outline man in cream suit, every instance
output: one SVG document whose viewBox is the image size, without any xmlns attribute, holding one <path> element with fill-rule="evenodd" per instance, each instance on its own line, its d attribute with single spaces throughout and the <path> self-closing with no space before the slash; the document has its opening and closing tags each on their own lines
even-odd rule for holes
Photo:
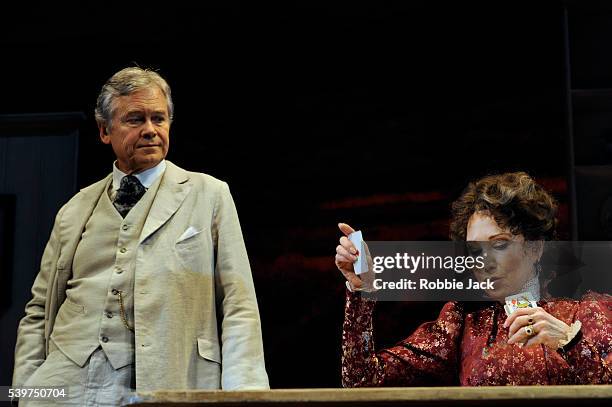
<svg viewBox="0 0 612 407">
<path fill-rule="evenodd" d="M 83 189 L 60 209 L 42 259 L 40 271 L 32 288 L 33 297 L 19 326 L 12 386 L 69 386 L 69 402 L 76 405 L 117 405 L 133 392 L 164 389 L 268 389 L 257 303 L 248 259 L 235 206 L 226 183 L 205 174 L 186 171 L 166 160 L 173 107 L 169 85 L 157 73 L 139 68 L 126 68 L 113 75 L 102 88 L 96 107 L 96 118 L 103 143 L 111 145 L 117 157 L 112 173 L 102 180 Z"/>
</svg>

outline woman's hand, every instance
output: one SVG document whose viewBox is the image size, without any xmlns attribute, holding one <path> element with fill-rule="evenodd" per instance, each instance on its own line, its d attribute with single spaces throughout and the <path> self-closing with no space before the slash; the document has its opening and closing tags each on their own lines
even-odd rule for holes
<svg viewBox="0 0 612 407">
<path fill-rule="evenodd" d="M 338 223 L 339 230 L 345 235 L 340 238 L 339 244 L 336 248 L 335 264 L 349 283 L 353 289 L 360 290 L 370 290 L 372 286 L 373 277 L 371 272 L 362 273 L 359 277 L 354 273 L 353 264 L 360 255 L 366 256 L 366 260 L 368 263 L 368 271 L 372 269 L 369 264 L 371 261 L 367 255 L 367 247 L 364 242 L 364 248 L 366 253 L 360 253 L 354 245 L 348 238 L 349 235 L 354 232 L 353 228 L 347 224 L 343 223 Z"/>
<path fill-rule="evenodd" d="M 509 327 L 508 339 L 508 344 L 519 343 L 525 343 L 525 347 L 538 344 L 543 344 L 552 349 L 558 349 L 561 340 L 565 340 L 571 329 L 567 324 L 551 315 L 540 307 L 534 308 L 525 308 L 519 309 L 512 313 L 504 323 L 504 327 Z M 532 326 L 533 333 L 531 336 L 526 332 L 525 327 Z"/>
</svg>

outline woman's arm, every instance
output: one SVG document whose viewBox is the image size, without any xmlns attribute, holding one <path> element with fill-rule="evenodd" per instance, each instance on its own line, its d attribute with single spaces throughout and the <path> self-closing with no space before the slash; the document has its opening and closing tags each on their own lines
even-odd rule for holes
<svg viewBox="0 0 612 407">
<path fill-rule="evenodd" d="M 376 300 L 362 298 L 360 294 L 347 291 L 342 343 L 342 387 L 438 385 L 450 385 L 458 383 L 458 350 L 463 322 L 463 309 L 458 303 L 450 302 L 444 306 L 437 320 L 423 324 L 409 337 L 393 347 L 376 352 L 375 347 L 372 320 Z"/>
<path fill-rule="evenodd" d="M 457 384 L 458 349 L 463 325 L 463 311 L 460 305 L 452 302 L 445 305 L 436 321 L 423 324 L 408 338 L 391 348 L 375 352 L 372 318 L 376 300 L 364 298 L 357 292 L 347 290 L 342 345 L 342 387 L 387 386 L 404 386 L 424 384 Z M 335 264 L 345 278 L 349 287 L 354 290 L 371 290 L 373 272 L 356 275 L 353 269 L 353 264 L 359 256 L 366 256 L 366 261 L 371 269 L 367 246 L 361 254 L 348 238 L 355 230 L 347 224 L 339 223 L 339 228 L 343 234 L 336 249 Z"/>
<path fill-rule="evenodd" d="M 558 352 L 570 366 L 577 384 L 612 384 L 612 295 L 590 293 L 585 296 L 579 305 L 574 319 L 581 321 L 581 329 L 577 337 Z"/>
</svg>

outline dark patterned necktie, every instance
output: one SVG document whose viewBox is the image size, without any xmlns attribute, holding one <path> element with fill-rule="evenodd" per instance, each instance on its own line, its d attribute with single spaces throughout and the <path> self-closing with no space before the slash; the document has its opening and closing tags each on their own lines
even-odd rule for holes
<svg viewBox="0 0 612 407">
<path fill-rule="evenodd" d="M 116 208 L 121 215 L 124 218 L 146 192 L 146 188 L 141 184 L 137 177 L 132 175 L 128 175 L 123 177 L 113 203 Z"/>
</svg>

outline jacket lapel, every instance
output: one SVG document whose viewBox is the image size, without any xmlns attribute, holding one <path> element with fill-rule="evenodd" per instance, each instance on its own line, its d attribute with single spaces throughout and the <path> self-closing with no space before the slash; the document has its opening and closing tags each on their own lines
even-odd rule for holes
<svg viewBox="0 0 612 407">
<path fill-rule="evenodd" d="M 56 268 L 60 269 L 71 268 L 71 264 L 79 241 L 86 223 L 90 217 L 100 197 L 105 190 L 112 177 L 112 173 L 103 179 L 81 190 L 80 194 L 76 196 L 77 202 L 67 206 L 62 216 L 60 223 L 60 243 L 61 251 Z"/>
<path fill-rule="evenodd" d="M 156 195 L 144 225 L 139 241 L 140 244 L 144 241 L 168 221 L 168 220 L 179 208 L 191 189 L 192 184 L 188 183 L 189 175 L 186 171 L 166 160 L 167 166 Z"/>
</svg>

